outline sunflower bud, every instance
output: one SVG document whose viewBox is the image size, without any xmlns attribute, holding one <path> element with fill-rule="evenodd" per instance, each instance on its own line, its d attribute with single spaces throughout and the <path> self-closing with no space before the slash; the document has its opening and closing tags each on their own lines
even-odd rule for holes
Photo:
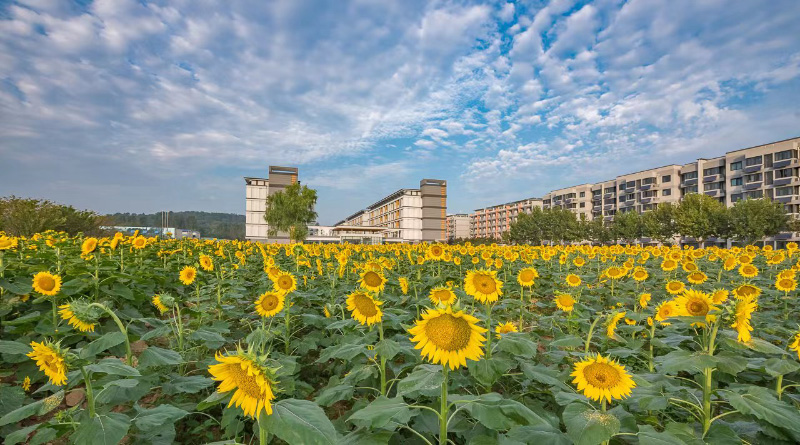
<svg viewBox="0 0 800 445">
<path fill-rule="evenodd" d="M 97 321 L 102 314 L 102 310 L 94 306 L 84 300 L 78 299 L 59 306 L 61 318 L 68 321 L 68 324 L 83 332 L 93 332 Z"/>
</svg>

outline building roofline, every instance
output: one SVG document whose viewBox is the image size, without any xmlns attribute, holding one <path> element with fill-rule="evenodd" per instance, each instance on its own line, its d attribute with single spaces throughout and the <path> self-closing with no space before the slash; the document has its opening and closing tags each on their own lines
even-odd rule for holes
<svg viewBox="0 0 800 445">
<path fill-rule="evenodd" d="M 542 201 L 543 199 L 544 198 L 534 197 L 529 197 L 531 198 L 526 198 L 514 201 L 488 206 L 481 208 L 479 208 L 474 210 L 475 212 L 488 209 L 507 205 L 514 204 L 526 201 Z"/>
<path fill-rule="evenodd" d="M 797 139 L 800 139 L 800 136 L 797 136 L 793 137 L 777 141 L 761 144 L 749 147 L 739 149 L 725 152 L 725 154 L 738 152 L 740 151 L 752 149 L 766 146 L 789 141 Z"/>
<path fill-rule="evenodd" d="M 410 191 L 420 191 L 420 189 L 403 188 L 398 190 L 366 207 L 366 210 L 372 210 L 378 207 L 384 203 L 393 200 L 397 197 L 402 196 L 405 192 Z"/>
</svg>

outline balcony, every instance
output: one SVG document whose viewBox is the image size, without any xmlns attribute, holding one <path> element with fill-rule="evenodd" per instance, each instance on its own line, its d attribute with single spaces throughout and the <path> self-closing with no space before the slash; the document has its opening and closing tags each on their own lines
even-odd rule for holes
<svg viewBox="0 0 800 445">
<path fill-rule="evenodd" d="M 640 199 L 640 203 L 643 204 L 647 204 L 651 202 L 652 198 L 650 197 L 643 197 Z"/>
<path fill-rule="evenodd" d="M 772 168 L 775 169 L 779 169 L 787 167 L 791 165 L 797 161 L 794 159 L 784 159 L 786 160 L 782 160 L 773 162 Z"/>
<path fill-rule="evenodd" d="M 763 185 L 763 181 L 753 181 L 755 182 L 750 182 L 745 184 L 744 187 L 745 190 L 750 190 L 759 189 Z"/>
<path fill-rule="evenodd" d="M 594 212 L 599 211 L 601 210 L 602 206 L 598 205 L 596 205 L 592 207 L 592 211 Z"/>
<path fill-rule="evenodd" d="M 609 216 L 604 216 L 604 221 L 612 221 L 613 219 L 613 215 L 607 215 Z"/>
<path fill-rule="evenodd" d="M 705 195 L 712 197 L 718 197 L 723 195 L 725 193 L 724 192 L 718 189 L 716 190 L 709 190 L 704 192 Z"/>
<path fill-rule="evenodd" d="M 603 196 L 604 199 L 609 199 L 616 196 L 612 193 L 605 193 Z"/>
<path fill-rule="evenodd" d="M 790 195 L 787 196 L 775 197 L 774 201 L 779 202 L 783 204 L 789 204 L 792 200 L 792 196 Z"/>
<path fill-rule="evenodd" d="M 757 172 L 761 170 L 762 166 L 761 164 L 757 164 L 757 165 L 748 166 L 743 168 L 743 172 L 746 173 L 752 173 Z"/>
<path fill-rule="evenodd" d="M 690 186 L 698 184 L 698 182 L 697 178 L 694 178 L 690 179 L 682 180 L 681 185 L 684 186 Z"/>
<path fill-rule="evenodd" d="M 613 210 L 615 206 L 615 204 L 605 204 L 607 205 L 603 206 L 603 210 Z"/>
<path fill-rule="evenodd" d="M 718 182 L 724 180 L 724 175 L 718 174 L 713 174 L 715 175 L 711 175 L 705 176 L 703 178 L 703 183 Z"/>
<path fill-rule="evenodd" d="M 651 188 L 651 184 L 642 184 L 639 188 L 641 189 L 639 190 L 645 191 L 649 190 Z"/>
<path fill-rule="evenodd" d="M 567 198 L 566 200 L 565 198 L 564 204 L 569 204 L 573 202 L 574 198 Z"/>
</svg>

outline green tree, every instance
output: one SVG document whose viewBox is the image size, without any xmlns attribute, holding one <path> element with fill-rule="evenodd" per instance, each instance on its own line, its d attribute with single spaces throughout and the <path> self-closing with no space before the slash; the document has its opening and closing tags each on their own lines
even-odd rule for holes
<svg viewBox="0 0 800 445">
<path fill-rule="evenodd" d="M 316 219 L 317 215 L 314 209 L 317 199 L 316 191 L 298 183 L 294 183 L 283 190 L 268 196 L 266 203 L 266 210 L 264 218 L 269 227 L 269 235 L 274 236 L 281 232 L 287 232 L 291 241 L 299 242 L 305 240 L 308 234 L 308 225 Z"/>
<path fill-rule="evenodd" d="M 542 211 L 538 208 L 534 208 L 531 214 L 525 213 L 520 213 L 517 217 L 515 221 L 511 223 L 509 230 L 502 235 L 505 242 L 515 244 L 541 244 L 542 240 L 542 233 L 539 226 L 542 216 Z"/>
<path fill-rule="evenodd" d="M 728 211 L 728 215 L 730 227 L 730 236 L 746 244 L 751 244 L 766 237 L 773 236 L 787 229 L 789 220 L 781 203 L 772 201 L 768 199 L 748 199 L 738 201 Z"/>
<path fill-rule="evenodd" d="M 615 239 L 622 240 L 628 243 L 632 243 L 638 238 L 642 237 L 643 230 L 642 222 L 639 214 L 634 211 L 630 211 L 626 212 L 617 212 L 615 216 L 612 228 Z"/>
<path fill-rule="evenodd" d="M 684 236 L 692 237 L 701 243 L 708 238 L 714 236 L 721 236 L 725 234 L 725 221 L 727 216 L 725 206 L 716 199 L 702 194 L 691 193 L 685 196 L 675 210 L 675 222 L 679 233 Z"/>
<path fill-rule="evenodd" d="M 601 244 L 607 244 L 612 240 L 613 236 L 611 229 L 607 227 L 602 216 L 595 218 L 587 223 L 586 235 L 586 239 L 590 240 L 593 242 Z"/>
<path fill-rule="evenodd" d="M 48 230 L 63 231 L 71 235 L 79 233 L 92 234 L 99 234 L 103 232 L 100 228 L 104 219 L 92 211 L 84 211 L 78 210 L 71 206 L 65 206 L 45 200 L 20 198 L 13 196 L 8 197 L 0 198 L 0 230 L 15 236 L 28 236 Z"/>
<path fill-rule="evenodd" d="M 661 203 L 653 210 L 645 212 L 642 216 L 643 232 L 645 236 L 656 239 L 663 244 L 670 244 L 678 231 L 675 220 L 675 216 L 676 206 L 672 203 Z"/>
</svg>

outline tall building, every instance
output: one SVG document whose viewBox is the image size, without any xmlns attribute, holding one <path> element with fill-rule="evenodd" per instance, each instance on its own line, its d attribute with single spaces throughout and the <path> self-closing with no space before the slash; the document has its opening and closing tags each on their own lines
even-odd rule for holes
<svg viewBox="0 0 800 445">
<path fill-rule="evenodd" d="M 542 208 L 543 200 L 539 198 L 529 198 L 521 200 L 475 210 L 470 216 L 470 237 L 477 238 L 500 238 L 504 232 L 510 229 L 510 225 L 515 221 L 520 213 L 531 213 L 533 207 L 537 207 Z"/>
<path fill-rule="evenodd" d="M 653 209 L 660 203 L 678 203 L 686 194 L 701 193 L 714 198 L 729 207 L 741 199 L 765 197 L 783 204 L 787 214 L 794 218 L 800 218 L 800 137 L 732 151 L 714 158 L 701 158 L 683 165 L 674 164 L 617 176 L 616 178 L 592 184 L 583 184 L 552 191 L 544 196 L 540 205 L 544 208 L 566 208 L 589 220 L 601 218 L 605 221 L 612 221 L 615 214 L 634 211 L 640 213 Z M 471 236 L 500 238 L 503 232 L 509 230 L 514 202 L 480 209 L 471 214 Z M 790 233 L 784 233 L 769 241 L 798 240 L 797 235 Z"/>
<path fill-rule="evenodd" d="M 264 219 L 267 197 L 281 190 L 290 185 L 298 182 L 298 169 L 294 167 L 269 166 L 268 177 L 264 178 L 245 177 L 246 187 L 246 239 L 252 241 L 285 243 L 289 242 L 287 233 L 279 233 L 272 237 L 268 236 L 268 225 Z"/>
<path fill-rule="evenodd" d="M 452 214 L 446 216 L 446 240 L 465 239 L 470 237 L 470 214 Z"/>
<path fill-rule="evenodd" d="M 336 226 L 349 226 L 377 227 L 388 229 L 383 233 L 385 241 L 410 242 L 429 242 L 444 241 L 446 237 L 446 200 L 447 196 L 446 181 L 433 179 L 423 179 L 420 183 L 420 189 L 401 189 L 381 199 L 361 210 L 336 223 Z"/>
</svg>

